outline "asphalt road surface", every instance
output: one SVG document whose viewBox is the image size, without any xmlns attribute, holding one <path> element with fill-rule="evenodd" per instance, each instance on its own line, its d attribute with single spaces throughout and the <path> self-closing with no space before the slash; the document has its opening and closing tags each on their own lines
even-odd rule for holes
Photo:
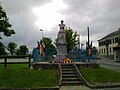
<svg viewBox="0 0 120 90">
<path fill-rule="evenodd" d="M 101 67 L 105 67 L 110 69 L 119 71 L 120 73 L 120 62 L 116 62 L 113 60 L 111 60 L 107 58 L 102 58 L 99 60 L 96 61 L 100 64 Z"/>
</svg>

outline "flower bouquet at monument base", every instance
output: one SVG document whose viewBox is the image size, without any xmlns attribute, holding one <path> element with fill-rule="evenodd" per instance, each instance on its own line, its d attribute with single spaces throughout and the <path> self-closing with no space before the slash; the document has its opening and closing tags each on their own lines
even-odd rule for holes
<svg viewBox="0 0 120 90">
<path fill-rule="evenodd" d="M 65 59 L 63 63 L 70 63 L 74 62 L 70 59 L 69 58 Z"/>
<path fill-rule="evenodd" d="M 73 63 L 73 61 L 71 59 L 67 58 L 65 59 L 61 60 L 63 59 L 57 59 L 52 62 L 54 63 Z"/>
</svg>

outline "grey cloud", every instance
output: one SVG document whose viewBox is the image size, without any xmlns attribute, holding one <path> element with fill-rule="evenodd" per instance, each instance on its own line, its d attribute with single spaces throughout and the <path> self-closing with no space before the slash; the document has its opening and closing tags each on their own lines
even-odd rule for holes
<svg viewBox="0 0 120 90">
<path fill-rule="evenodd" d="M 120 4 L 119 6 L 120 0 L 63 0 L 67 5 L 68 7 L 65 9 L 58 12 L 64 16 L 65 16 L 65 20 L 64 20 L 66 25 L 71 27 L 72 29 L 76 31 L 82 35 L 82 42 L 80 42 L 85 44 L 85 43 L 87 40 L 87 27 L 90 26 L 90 39 L 96 44 L 98 39 L 102 38 L 105 35 L 114 31 L 119 27 L 120 23 Z M 6 11 L 9 17 L 10 23 L 12 23 L 12 27 L 16 32 L 16 34 L 9 38 L 5 38 L 4 40 L 1 40 L 5 43 L 11 40 L 15 41 L 19 44 L 26 44 L 31 48 L 35 46 L 36 46 L 36 41 L 41 38 L 41 33 L 39 30 L 34 24 L 37 18 L 35 17 L 31 11 L 32 6 L 33 7 L 42 6 L 49 2 L 51 2 L 51 0 L 2 0 L 2 4 Z M 57 26 L 53 26 L 52 31 L 48 32 L 49 31 L 44 31 L 44 35 L 51 38 L 53 41 L 56 37 L 59 29 L 58 25 L 59 23 L 55 25 Z"/>
<path fill-rule="evenodd" d="M 51 0 L 25 0 L 26 1 L 22 0 L 2 0 L 1 3 L 2 1 L 2 5 L 6 12 L 9 18 L 9 20 L 12 25 L 12 29 L 14 29 L 16 33 L 17 34 L 10 36 L 12 37 L 6 37 L 8 38 L 4 37 L 5 38 L 1 41 L 6 45 L 11 41 L 12 41 L 18 44 L 18 46 L 22 44 L 24 44 L 28 46 L 29 46 L 30 49 L 32 49 L 32 47 L 35 47 L 37 42 L 37 39 L 39 39 L 39 32 L 40 34 L 39 30 L 36 29 L 39 29 L 34 26 L 36 25 L 34 25 L 37 18 L 33 15 L 32 11 L 32 7 L 37 6 L 41 6 L 51 1 Z"/>
<path fill-rule="evenodd" d="M 27 12 L 26 11 L 31 9 L 32 7 L 37 6 L 42 6 L 47 3 L 52 1 L 50 0 L 2 0 L 2 3 L 4 7 L 9 14 L 15 14 L 18 13 L 16 14 L 21 13 Z"/>
<path fill-rule="evenodd" d="M 97 43 L 97 40 L 101 38 L 107 34 L 112 32 L 116 30 L 119 26 L 120 20 L 119 21 L 120 15 L 120 5 L 119 7 L 120 0 L 65 0 L 65 3 L 69 5 L 69 8 L 61 13 L 67 16 L 66 18 L 66 22 L 74 29 L 72 30 L 77 30 L 78 32 L 84 36 L 85 34 L 87 37 L 87 26 L 90 26 L 90 32 L 93 38 L 92 38 L 95 43 Z M 85 42 L 87 38 L 83 41 Z"/>
</svg>

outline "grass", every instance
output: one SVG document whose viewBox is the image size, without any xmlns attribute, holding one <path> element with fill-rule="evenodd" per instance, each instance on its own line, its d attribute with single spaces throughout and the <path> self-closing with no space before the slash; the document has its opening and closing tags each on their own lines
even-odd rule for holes
<svg viewBox="0 0 120 90">
<path fill-rule="evenodd" d="M 14 64 L 16 65 L 10 64 L 12 65 L 8 65 L 7 68 L 4 68 L 3 65 L 0 65 L 0 87 L 12 87 L 17 88 L 15 87 L 24 88 L 30 88 L 45 87 L 50 87 L 57 86 L 58 84 L 58 74 L 56 69 L 50 70 L 32 70 L 28 69 L 28 65 L 26 64 Z"/>
<path fill-rule="evenodd" d="M 120 72 L 115 71 L 100 67 L 100 68 L 95 69 L 93 68 L 81 68 L 79 69 L 84 77 L 85 77 L 86 80 L 92 84 L 99 83 L 109 83 L 116 82 L 120 82 Z"/>
</svg>

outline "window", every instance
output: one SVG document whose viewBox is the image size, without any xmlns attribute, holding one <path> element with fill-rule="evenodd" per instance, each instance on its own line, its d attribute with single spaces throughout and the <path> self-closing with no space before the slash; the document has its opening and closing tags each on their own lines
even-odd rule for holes
<svg viewBox="0 0 120 90">
<path fill-rule="evenodd" d="M 115 38 L 115 43 L 118 43 L 118 37 Z"/>
<path fill-rule="evenodd" d="M 113 39 L 113 45 L 115 42 L 113 37 Z"/>
<path fill-rule="evenodd" d="M 104 44 L 103 40 L 102 42 L 99 42 L 99 46 L 103 46 Z"/>
<path fill-rule="evenodd" d="M 103 46 L 103 42 L 101 42 L 102 47 Z"/>
<path fill-rule="evenodd" d="M 104 55 L 105 53 L 105 47 L 104 49 Z"/>
<path fill-rule="evenodd" d="M 109 44 L 111 44 L 111 39 L 109 39 Z"/>
<path fill-rule="evenodd" d="M 101 42 L 99 42 L 99 46 L 101 46 Z"/>
<path fill-rule="evenodd" d="M 99 54 L 101 54 L 101 49 L 99 49 Z"/>
<path fill-rule="evenodd" d="M 105 45 L 105 41 L 103 41 L 103 45 Z"/>
</svg>

